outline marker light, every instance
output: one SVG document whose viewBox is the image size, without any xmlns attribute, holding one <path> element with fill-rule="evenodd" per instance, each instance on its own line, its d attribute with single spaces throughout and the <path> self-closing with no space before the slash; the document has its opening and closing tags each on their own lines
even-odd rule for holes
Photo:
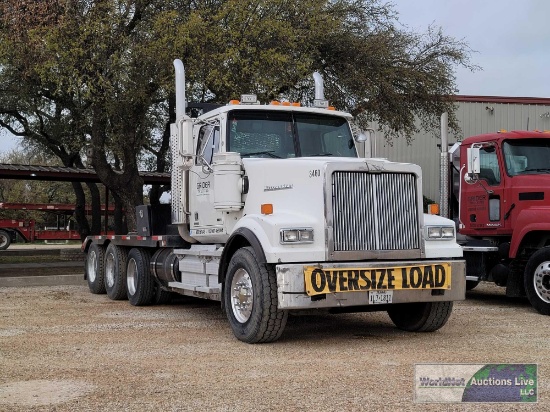
<svg viewBox="0 0 550 412">
<path fill-rule="evenodd" d="M 273 214 L 273 204 L 261 204 L 261 213 L 265 215 L 269 215 Z"/>
<path fill-rule="evenodd" d="M 437 215 L 439 215 L 440 211 L 439 208 L 439 204 L 435 203 L 428 205 L 428 214 Z"/>
</svg>

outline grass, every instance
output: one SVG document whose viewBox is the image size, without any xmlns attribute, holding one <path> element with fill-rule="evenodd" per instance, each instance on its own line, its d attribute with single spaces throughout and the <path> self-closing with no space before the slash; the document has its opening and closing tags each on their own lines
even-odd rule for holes
<svg viewBox="0 0 550 412">
<path fill-rule="evenodd" d="M 0 251 L 0 264 L 6 264 L 29 263 L 35 263 L 56 262 L 63 261 L 59 255 L 52 255 L 30 256 L 2 256 Z"/>
</svg>

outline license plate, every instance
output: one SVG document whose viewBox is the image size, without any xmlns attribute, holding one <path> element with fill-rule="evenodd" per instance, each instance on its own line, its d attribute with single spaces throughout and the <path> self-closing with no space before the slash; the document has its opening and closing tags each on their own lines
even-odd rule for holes
<svg viewBox="0 0 550 412">
<path fill-rule="evenodd" d="M 392 302 L 393 295 L 393 291 L 370 291 L 369 294 L 369 304 L 391 304 Z"/>
</svg>

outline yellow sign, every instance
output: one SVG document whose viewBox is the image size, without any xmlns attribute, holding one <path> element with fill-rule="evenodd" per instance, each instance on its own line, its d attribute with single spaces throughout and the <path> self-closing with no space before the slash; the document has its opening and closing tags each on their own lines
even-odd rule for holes
<svg viewBox="0 0 550 412">
<path fill-rule="evenodd" d="M 311 296 L 337 292 L 369 291 L 374 290 L 410 290 L 433 289 L 450 289 L 451 281 L 451 265 L 447 263 L 398 267 L 374 268 L 332 268 L 322 269 L 318 267 L 310 266 L 304 266 L 304 275 L 307 295 Z"/>
</svg>

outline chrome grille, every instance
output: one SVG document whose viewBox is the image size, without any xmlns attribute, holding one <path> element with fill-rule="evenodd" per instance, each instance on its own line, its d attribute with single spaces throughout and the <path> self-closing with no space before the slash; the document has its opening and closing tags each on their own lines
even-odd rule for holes
<svg viewBox="0 0 550 412">
<path fill-rule="evenodd" d="M 370 251 L 393 250 L 407 250 L 420 248 L 416 184 L 415 174 L 399 173 L 335 172 L 332 176 L 332 195 L 333 235 L 334 251 Z"/>
</svg>

